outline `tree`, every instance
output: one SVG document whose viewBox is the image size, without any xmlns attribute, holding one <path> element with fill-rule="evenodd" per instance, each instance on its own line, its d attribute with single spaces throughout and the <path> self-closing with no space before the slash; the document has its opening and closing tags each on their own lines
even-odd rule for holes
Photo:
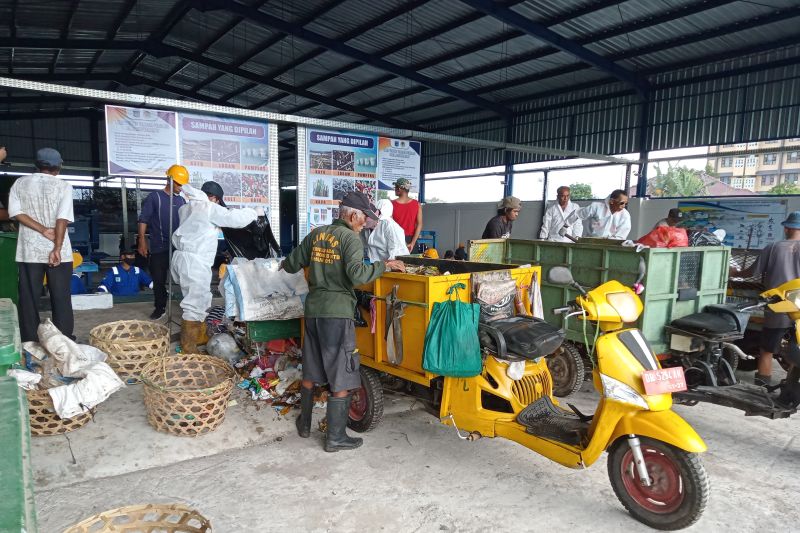
<svg viewBox="0 0 800 533">
<path fill-rule="evenodd" d="M 655 197 L 679 197 L 702 196 L 709 195 L 705 182 L 698 174 L 698 172 L 685 166 L 674 166 L 668 163 L 668 168 L 666 172 L 662 170 L 660 165 L 656 167 L 656 176 L 648 181 L 647 191 L 650 196 Z"/>
<path fill-rule="evenodd" d="M 800 188 L 797 184 L 787 183 L 781 183 L 769 189 L 769 194 L 774 195 L 793 195 L 800 194 Z"/>
<path fill-rule="evenodd" d="M 425 203 L 444 203 L 443 200 L 442 200 L 437 197 L 429 197 L 425 199 Z"/>
<path fill-rule="evenodd" d="M 704 172 L 705 174 L 714 178 L 718 178 L 719 177 L 717 172 L 715 172 L 713 165 L 709 162 L 707 162 Z"/>
<path fill-rule="evenodd" d="M 570 191 L 570 200 L 588 200 L 594 198 L 592 190 L 591 185 L 584 183 L 576 183 L 569 185 Z"/>
</svg>

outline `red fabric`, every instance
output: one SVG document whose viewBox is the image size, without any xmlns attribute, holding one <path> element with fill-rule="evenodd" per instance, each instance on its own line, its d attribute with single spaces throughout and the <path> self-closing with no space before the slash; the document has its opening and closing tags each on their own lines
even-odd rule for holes
<svg viewBox="0 0 800 533">
<path fill-rule="evenodd" d="M 688 236 L 686 230 L 682 228 L 665 226 L 660 226 L 655 228 L 650 232 L 636 242 L 655 248 L 688 247 Z"/>
<path fill-rule="evenodd" d="M 419 202 L 416 200 L 411 200 L 405 204 L 392 200 L 393 208 L 393 218 L 403 230 L 406 236 L 413 236 L 416 228 L 416 221 L 420 206 Z"/>
</svg>

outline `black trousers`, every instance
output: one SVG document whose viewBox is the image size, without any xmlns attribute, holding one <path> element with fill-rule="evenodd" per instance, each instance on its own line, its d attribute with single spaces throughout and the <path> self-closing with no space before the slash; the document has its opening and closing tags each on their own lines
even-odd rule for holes
<svg viewBox="0 0 800 533">
<path fill-rule="evenodd" d="M 22 342 L 31 341 L 38 341 L 37 329 L 40 322 L 38 302 L 42 292 L 45 273 L 47 277 L 47 281 L 50 297 L 53 324 L 65 335 L 72 336 L 74 327 L 74 321 L 71 298 L 71 288 L 72 262 L 62 262 L 58 267 L 51 267 L 44 263 L 17 263 L 19 272 L 19 321 L 21 338 Z"/>
<path fill-rule="evenodd" d="M 167 284 L 169 272 L 169 251 L 162 251 L 164 252 L 150 253 L 149 258 L 149 265 L 150 275 L 153 281 L 153 288 L 155 304 L 154 306 L 156 310 L 165 310 L 167 302 Z"/>
</svg>

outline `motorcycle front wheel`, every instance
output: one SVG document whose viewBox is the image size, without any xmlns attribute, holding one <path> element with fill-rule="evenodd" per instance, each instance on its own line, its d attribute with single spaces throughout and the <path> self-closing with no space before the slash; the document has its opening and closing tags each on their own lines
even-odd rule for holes
<svg viewBox="0 0 800 533">
<path fill-rule="evenodd" d="M 661 530 L 676 530 L 688 527 L 699 519 L 707 504 L 710 487 L 708 478 L 699 456 L 654 439 L 640 437 L 641 449 L 651 482 L 649 487 L 641 483 L 632 452 L 626 438 L 620 438 L 609 448 L 608 473 L 612 487 L 620 501 L 633 517 L 650 527 Z"/>
</svg>

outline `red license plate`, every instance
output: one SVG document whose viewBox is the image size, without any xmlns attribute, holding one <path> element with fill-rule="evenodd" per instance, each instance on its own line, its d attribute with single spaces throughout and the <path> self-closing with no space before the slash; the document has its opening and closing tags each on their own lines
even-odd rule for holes
<svg viewBox="0 0 800 533">
<path fill-rule="evenodd" d="M 653 395 L 679 392 L 687 390 L 686 382 L 683 367 L 673 367 L 661 369 L 643 371 L 642 377 L 644 388 L 647 395 Z"/>
</svg>

